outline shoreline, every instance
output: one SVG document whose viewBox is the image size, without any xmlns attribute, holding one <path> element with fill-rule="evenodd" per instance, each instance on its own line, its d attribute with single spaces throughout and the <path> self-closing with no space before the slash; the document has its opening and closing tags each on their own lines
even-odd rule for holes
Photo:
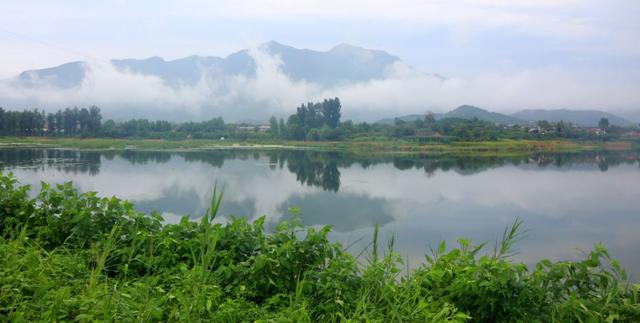
<svg viewBox="0 0 640 323">
<path fill-rule="evenodd" d="M 627 141 L 597 142 L 584 142 L 568 140 L 501 140 L 497 141 L 457 142 L 442 144 L 422 144 L 398 140 L 394 141 L 350 141 L 328 142 L 294 141 L 255 142 L 247 141 L 225 141 L 201 139 L 191 140 L 138 139 L 82 138 L 19 137 L 18 137 L 0 137 L 0 148 L 39 148 L 85 150 L 101 151 L 116 150 L 167 151 L 183 152 L 188 151 L 203 151 L 235 149 L 280 150 L 303 150 L 376 154 L 412 154 L 497 155 L 518 155 L 545 152 L 617 151 L 629 151 L 640 150 L 640 143 Z"/>
</svg>

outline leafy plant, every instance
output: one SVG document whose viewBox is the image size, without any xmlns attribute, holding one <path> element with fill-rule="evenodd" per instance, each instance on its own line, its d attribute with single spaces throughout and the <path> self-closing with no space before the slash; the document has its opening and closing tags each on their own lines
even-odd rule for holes
<svg viewBox="0 0 640 323">
<path fill-rule="evenodd" d="M 197 223 L 185 217 L 177 224 L 165 224 L 158 213 L 147 215 L 135 211 L 131 204 L 116 198 L 102 198 L 93 193 L 80 193 L 69 183 L 53 187 L 44 183 L 35 198 L 29 197 L 29 186 L 19 186 L 13 175 L 0 175 L 0 321 L 207 321 L 308 322 L 313 321 L 430 322 L 560 321 L 599 322 L 635 322 L 640 320 L 640 285 L 629 285 L 624 271 L 600 244 L 582 261 L 540 262 L 530 271 L 525 265 L 510 261 L 514 245 L 521 237 L 521 221 L 517 220 L 505 232 L 493 252 L 483 253 L 484 244 L 476 245 L 462 238 L 453 250 L 442 243 L 419 269 L 403 274 L 403 260 L 394 249 L 394 238 L 390 235 L 386 252 L 379 248 L 379 227 L 375 228 L 367 263 L 359 261 L 340 245 L 329 241 L 330 228 L 302 228 L 297 221 L 280 223 L 271 234 L 264 230 L 264 216 L 250 223 L 245 218 L 232 218 L 226 225 L 215 221 L 223 195 L 215 186 L 210 208 Z"/>
</svg>

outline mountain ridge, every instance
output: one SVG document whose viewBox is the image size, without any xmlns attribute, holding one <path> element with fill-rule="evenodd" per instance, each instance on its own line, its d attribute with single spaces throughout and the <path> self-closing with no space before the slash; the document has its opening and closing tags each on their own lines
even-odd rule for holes
<svg viewBox="0 0 640 323">
<path fill-rule="evenodd" d="M 281 62 L 280 70 L 293 81 L 305 81 L 327 86 L 335 85 L 344 82 L 363 82 L 373 79 L 383 79 L 388 68 L 395 63 L 401 61 L 398 57 L 381 50 L 370 49 L 342 43 L 337 45 L 326 51 L 320 51 L 308 49 L 300 49 L 273 41 L 261 44 L 258 48 L 273 56 L 278 57 Z M 198 82 L 205 74 L 214 78 L 239 75 L 251 77 L 256 75 L 256 62 L 249 49 L 242 49 L 224 57 L 193 55 L 167 61 L 158 55 L 140 59 L 132 58 L 111 59 L 110 62 L 117 71 L 150 76 L 157 76 L 170 86 L 178 86 L 182 84 L 192 85 Z M 24 71 L 17 76 L 15 81 L 17 85 L 32 87 L 44 84 L 64 89 L 80 86 L 89 68 L 88 62 L 74 61 L 51 67 Z"/>
<path fill-rule="evenodd" d="M 470 105 L 463 105 L 445 113 L 434 113 L 436 120 L 451 118 L 471 119 L 476 118 L 480 120 L 492 122 L 505 125 L 516 124 L 524 125 L 527 124 L 534 124 L 538 121 L 545 120 L 552 122 L 565 121 L 580 126 L 597 127 L 600 118 L 604 117 L 609 119 L 610 124 L 621 126 L 632 126 L 637 124 L 637 123 L 608 112 L 597 110 L 579 110 L 557 109 L 553 110 L 537 109 L 528 109 L 510 114 L 504 114 L 490 111 Z M 419 118 L 423 118 L 425 114 L 411 114 L 398 117 L 397 118 L 404 121 L 411 122 Z M 375 123 L 389 124 L 393 124 L 396 118 L 385 118 L 378 121 Z"/>
</svg>

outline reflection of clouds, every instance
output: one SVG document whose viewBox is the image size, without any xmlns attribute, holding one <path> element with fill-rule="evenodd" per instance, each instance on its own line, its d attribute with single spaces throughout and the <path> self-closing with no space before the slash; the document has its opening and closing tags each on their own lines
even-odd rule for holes
<svg viewBox="0 0 640 323">
<path fill-rule="evenodd" d="M 96 175 L 68 173 L 47 167 L 45 172 L 36 172 L 17 169 L 12 170 L 23 184 L 29 184 L 39 188 L 39 182 L 61 183 L 71 181 L 82 191 L 97 191 L 102 196 L 116 196 L 137 203 L 159 200 L 165 198 L 172 192 L 179 194 L 197 194 L 198 205 L 190 208 L 202 212 L 209 206 L 214 182 L 224 188 L 224 201 L 228 203 L 254 201 L 254 209 L 261 215 L 265 215 L 272 220 L 277 220 L 280 216 L 278 208 L 294 194 L 303 195 L 322 190 L 314 187 L 303 186 L 296 182 L 296 176 L 284 168 L 269 169 L 268 159 L 261 157 L 260 163 L 253 160 L 227 160 L 222 168 L 214 167 L 206 163 L 197 161 L 185 162 L 183 158 L 175 155 L 166 163 L 132 164 L 118 156 L 111 160 L 103 160 L 100 172 Z M 251 217 L 255 214 L 235 214 Z M 202 214 L 190 214 L 195 217 Z"/>
<path fill-rule="evenodd" d="M 337 240 L 349 243 L 364 236 L 362 247 L 367 244 L 374 222 L 384 224 L 382 238 L 393 232 L 396 236 L 397 250 L 410 257 L 411 264 L 420 263 L 430 247 L 446 238 L 453 246 L 455 237 L 468 237 L 477 242 L 494 241 L 504 227 L 511 224 L 516 216 L 523 219 L 525 228 L 532 229 L 529 237 L 520 244 L 521 254 L 515 258 L 531 263 L 543 258 L 559 259 L 580 258 L 575 248 L 590 249 L 595 242 L 602 241 L 637 277 L 640 273 L 640 258 L 637 251 L 640 229 L 638 214 L 640 202 L 636 183 L 640 182 L 640 172 L 635 165 L 611 166 L 606 173 L 595 169 L 573 168 L 532 168 L 527 166 L 506 166 L 488 169 L 471 175 L 463 175 L 457 172 L 437 170 L 429 178 L 423 169 L 398 170 L 391 163 L 369 165 L 366 169 L 356 164 L 340 169 L 340 190 L 336 193 L 299 183 L 287 166 L 270 169 L 268 156 L 242 159 L 234 158 L 226 159 L 220 168 L 202 161 L 185 161 L 184 156 L 175 154 L 164 163 L 133 164 L 119 156 L 112 159 L 102 158 L 99 174 L 66 173 L 61 169 L 45 165 L 40 173 L 30 169 L 16 168 L 12 169 L 22 183 L 39 187 L 39 181 L 60 183 L 72 180 L 81 191 L 97 191 L 102 196 L 114 195 L 133 201 L 146 209 L 160 208 L 169 223 L 179 222 L 181 212 L 189 213 L 195 219 L 209 206 L 212 187 L 215 182 L 224 187 L 223 211 L 251 218 L 266 214 L 270 222 L 277 221 L 288 206 L 301 206 L 303 215 L 314 225 L 327 224 L 342 224 L 341 228 L 330 235 Z M 184 204 L 169 208 L 162 205 L 159 201 Z M 240 212 L 254 212 L 258 214 L 236 214 Z"/>
<path fill-rule="evenodd" d="M 528 171 L 512 166 L 491 169 L 472 175 L 463 176 L 451 171 L 446 172 L 438 171 L 436 175 L 427 179 L 423 171 L 414 169 L 398 171 L 389 164 L 372 166 L 367 169 L 356 167 L 341 170 L 342 192 L 365 193 L 372 197 L 385 198 L 394 204 L 394 217 L 406 216 L 420 207 L 428 211 L 432 205 L 444 202 L 471 203 L 488 207 L 515 206 L 525 211 L 558 218 L 567 213 L 583 210 L 599 210 L 609 212 L 618 208 L 640 207 L 636 182 L 640 182 L 640 174 L 635 167 L 625 165 L 612 168 L 607 172 L 591 171 L 569 171 L 550 168 L 539 171 Z"/>
<path fill-rule="evenodd" d="M 377 198 L 372 198 L 365 194 L 361 195 L 347 193 L 323 192 L 305 195 L 294 195 L 283 204 L 280 208 L 280 214 L 285 213 L 288 207 L 299 207 L 301 211 L 301 219 L 303 224 L 308 225 L 331 225 L 335 231 L 351 231 L 361 228 L 368 228 L 374 226 L 375 224 L 384 225 L 394 220 L 387 207 L 388 203 L 387 199 Z"/>
<path fill-rule="evenodd" d="M 624 165 L 612 168 L 606 172 L 583 170 L 571 171 L 548 168 L 541 171 L 534 171 L 512 166 L 502 167 L 464 176 L 452 171 L 436 171 L 435 176 L 427 178 L 424 171 L 419 169 L 398 170 L 390 164 L 377 164 L 364 169 L 358 165 L 340 169 L 342 186 L 339 195 L 363 196 L 372 199 L 382 199 L 388 202 L 386 211 L 396 218 L 432 213 L 435 207 L 444 203 L 462 203 L 494 208 L 501 207 L 511 207 L 522 211 L 553 217 L 558 217 L 580 211 L 585 211 L 585 215 L 621 210 L 638 209 L 639 203 L 636 183 L 640 182 L 640 174 L 635 167 Z M 274 217 L 282 211 L 281 207 L 294 196 L 299 199 L 323 191 L 319 188 L 298 184 L 295 175 L 285 168 L 270 169 L 267 157 L 261 155 L 259 160 L 227 160 L 220 169 L 199 161 L 187 161 L 174 154 L 168 162 L 134 165 L 117 156 L 112 160 L 103 159 L 100 172 L 94 175 L 84 173 L 74 174 L 47 167 L 45 172 L 21 169 L 13 169 L 20 181 L 38 188 L 40 180 L 55 183 L 71 181 L 82 191 L 97 191 L 103 196 L 115 195 L 136 202 L 143 202 L 163 199 L 168 195 L 195 194 L 198 205 L 194 210 L 205 210 L 209 203 L 214 182 L 224 187 L 225 201 L 241 202 L 255 201 L 254 208 L 258 213 Z"/>
</svg>

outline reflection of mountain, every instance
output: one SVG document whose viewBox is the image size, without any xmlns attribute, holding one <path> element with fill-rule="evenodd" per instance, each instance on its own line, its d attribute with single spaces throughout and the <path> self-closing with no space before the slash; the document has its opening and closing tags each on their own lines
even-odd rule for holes
<svg viewBox="0 0 640 323">
<path fill-rule="evenodd" d="M 343 232 L 352 231 L 358 229 L 370 227 L 376 224 L 383 225 L 392 221 L 393 217 L 389 212 L 387 207 L 388 201 L 381 198 L 373 198 L 366 196 L 350 194 L 337 194 L 330 192 L 321 192 L 316 194 L 303 196 L 294 195 L 281 206 L 278 211 L 282 214 L 286 214 L 289 207 L 299 207 L 301 211 L 301 220 L 304 225 L 331 225 L 336 231 Z"/>
</svg>

